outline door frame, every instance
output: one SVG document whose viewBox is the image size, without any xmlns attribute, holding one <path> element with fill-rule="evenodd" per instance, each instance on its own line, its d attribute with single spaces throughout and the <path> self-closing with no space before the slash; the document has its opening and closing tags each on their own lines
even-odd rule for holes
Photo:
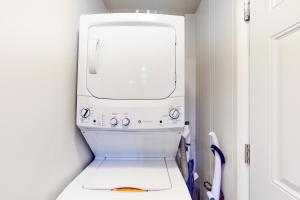
<svg viewBox="0 0 300 200">
<path fill-rule="evenodd" d="M 236 200 L 250 200 L 250 165 L 245 162 L 245 145 L 250 143 L 250 124 L 249 120 L 250 110 L 250 21 L 246 22 L 244 19 L 244 5 L 250 0 L 236 0 L 235 19 L 235 36 L 236 46 L 235 50 L 236 70 L 236 102 L 237 100 L 236 109 L 236 140 L 237 154 L 236 152 L 237 160 L 237 170 L 236 177 L 237 175 L 236 186 Z"/>
</svg>

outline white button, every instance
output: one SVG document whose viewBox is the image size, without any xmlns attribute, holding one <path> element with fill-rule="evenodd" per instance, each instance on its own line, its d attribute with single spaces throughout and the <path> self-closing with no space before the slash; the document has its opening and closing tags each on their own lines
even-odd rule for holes
<svg viewBox="0 0 300 200">
<path fill-rule="evenodd" d="M 130 123 L 130 119 L 128 118 L 124 118 L 122 121 L 122 125 L 124 126 L 128 126 Z"/>
</svg>

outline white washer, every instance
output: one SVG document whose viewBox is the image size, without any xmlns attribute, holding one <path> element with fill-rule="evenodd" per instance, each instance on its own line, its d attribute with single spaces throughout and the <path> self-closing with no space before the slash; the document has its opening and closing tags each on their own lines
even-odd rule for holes
<svg viewBox="0 0 300 200">
<path fill-rule="evenodd" d="M 94 161 L 66 187 L 57 199 L 62 200 L 151 200 L 156 199 L 191 200 L 189 192 L 174 159 L 177 151 L 184 123 L 184 18 L 179 16 L 133 13 L 122 14 L 107 14 L 85 15 L 80 18 L 80 28 L 78 74 L 77 109 L 77 124 L 84 136 L 95 156 Z"/>
</svg>

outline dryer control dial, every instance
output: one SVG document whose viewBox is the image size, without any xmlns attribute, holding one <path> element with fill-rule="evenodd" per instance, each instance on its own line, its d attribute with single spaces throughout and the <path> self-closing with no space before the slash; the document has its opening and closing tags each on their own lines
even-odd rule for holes
<svg viewBox="0 0 300 200">
<path fill-rule="evenodd" d="M 130 119 L 128 118 L 124 118 L 122 121 L 122 125 L 124 126 L 128 126 L 130 123 Z"/>
<path fill-rule="evenodd" d="M 169 112 L 169 114 L 170 118 L 174 119 L 178 119 L 180 115 L 180 113 L 178 109 L 174 108 L 172 108 Z"/>
<path fill-rule="evenodd" d="M 111 117 L 110 123 L 112 126 L 116 126 L 118 124 L 118 120 L 114 117 L 112 119 Z"/>
<path fill-rule="evenodd" d="M 83 108 L 82 110 L 81 108 L 80 114 L 82 118 L 88 118 L 90 115 L 90 109 L 88 108 Z"/>
</svg>

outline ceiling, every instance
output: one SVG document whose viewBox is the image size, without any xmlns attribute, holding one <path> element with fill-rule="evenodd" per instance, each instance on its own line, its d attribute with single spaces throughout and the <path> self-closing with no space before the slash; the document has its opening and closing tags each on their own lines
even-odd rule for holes
<svg viewBox="0 0 300 200">
<path fill-rule="evenodd" d="M 108 10 L 112 12 L 128 12 L 138 10 L 155 10 L 159 12 L 159 13 L 174 14 L 180 14 L 180 15 L 188 13 L 192 13 L 196 12 L 198 5 L 201 0 L 103 0 Z"/>
</svg>

